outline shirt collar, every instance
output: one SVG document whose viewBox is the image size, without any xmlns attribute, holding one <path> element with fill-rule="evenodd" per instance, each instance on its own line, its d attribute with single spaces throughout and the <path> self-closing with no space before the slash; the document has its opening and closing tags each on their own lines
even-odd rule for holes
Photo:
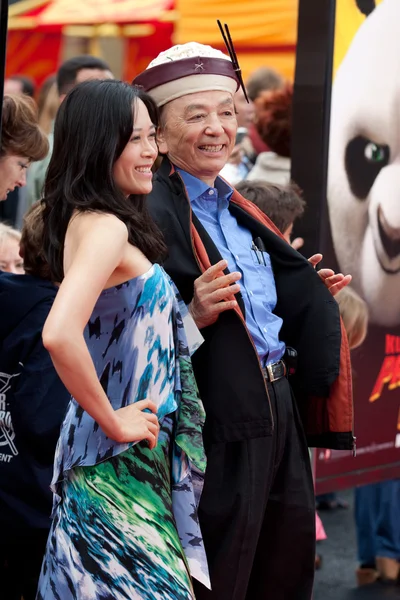
<svg viewBox="0 0 400 600">
<path fill-rule="evenodd" d="M 176 170 L 181 176 L 185 185 L 190 201 L 193 201 L 201 196 L 208 197 L 212 197 L 212 194 L 209 194 L 209 190 L 217 190 L 217 198 L 225 198 L 229 201 L 234 191 L 232 187 L 220 177 L 218 176 L 215 182 L 215 188 L 211 187 L 200 179 L 177 167 L 175 167 Z"/>
</svg>

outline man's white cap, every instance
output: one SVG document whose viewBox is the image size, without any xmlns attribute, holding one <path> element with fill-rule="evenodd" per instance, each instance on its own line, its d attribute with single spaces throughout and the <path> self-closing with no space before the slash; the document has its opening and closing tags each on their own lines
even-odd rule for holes
<svg viewBox="0 0 400 600">
<path fill-rule="evenodd" d="M 225 91 L 234 94 L 239 87 L 239 80 L 230 58 L 220 51 L 207 45 L 191 42 L 186 44 L 174 46 L 168 50 L 161 52 L 149 65 L 146 70 L 136 77 L 132 83 L 141 87 L 152 96 L 156 103 L 160 107 L 177 98 L 190 94 L 203 91 Z"/>
</svg>

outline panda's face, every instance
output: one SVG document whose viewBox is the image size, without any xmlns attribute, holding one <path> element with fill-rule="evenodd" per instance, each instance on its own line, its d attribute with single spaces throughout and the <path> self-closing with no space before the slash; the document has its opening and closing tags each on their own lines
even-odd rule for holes
<svg viewBox="0 0 400 600">
<path fill-rule="evenodd" d="M 400 0 L 383 0 L 359 29 L 347 54 L 338 71 L 333 87 L 331 117 L 328 184 L 328 202 L 334 246 L 340 269 L 353 275 L 353 285 L 369 305 L 372 323 L 389 326 L 400 324 L 400 65 L 398 58 L 400 51 L 400 38 L 398 26 L 400 19 Z"/>
</svg>

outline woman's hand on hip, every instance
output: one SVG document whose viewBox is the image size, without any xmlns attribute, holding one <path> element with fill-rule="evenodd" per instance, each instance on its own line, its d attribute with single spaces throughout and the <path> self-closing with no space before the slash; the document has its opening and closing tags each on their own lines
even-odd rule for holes
<svg viewBox="0 0 400 600">
<path fill-rule="evenodd" d="M 120 443 L 126 443 L 147 440 L 149 445 L 150 449 L 154 449 L 157 444 L 160 426 L 157 416 L 157 406 L 150 400 L 141 400 L 130 405 L 116 410 L 114 414 L 115 418 L 110 426 L 102 427 L 107 436 Z M 145 412 L 147 410 L 152 412 Z"/>
</svg>

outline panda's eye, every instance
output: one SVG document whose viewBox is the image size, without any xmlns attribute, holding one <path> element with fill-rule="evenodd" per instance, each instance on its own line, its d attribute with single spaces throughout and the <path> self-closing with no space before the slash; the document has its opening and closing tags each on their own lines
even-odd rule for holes
<svg viewBox="0 0 400 600">
<path fill-rule="evenodd" d="M 345 167 L 350 187 L 353 194 L 360 199 L 366 199 L 374 183 L 382 168 L 389 164 L 390 156 L 390 149 L 388 145 L 382 144 L 378 144 L 371 140 L 363 136 L 357 136 L 348 143 L 345 154 Z"/>
<path fill-rule="evenodd" d="M 387 147 L 370 142 L 366 145 L 364 154 L 367 161 L 372 163 L 379 164 L 386 161 L 386 154 L 385 150 Z"/>
</svg>

